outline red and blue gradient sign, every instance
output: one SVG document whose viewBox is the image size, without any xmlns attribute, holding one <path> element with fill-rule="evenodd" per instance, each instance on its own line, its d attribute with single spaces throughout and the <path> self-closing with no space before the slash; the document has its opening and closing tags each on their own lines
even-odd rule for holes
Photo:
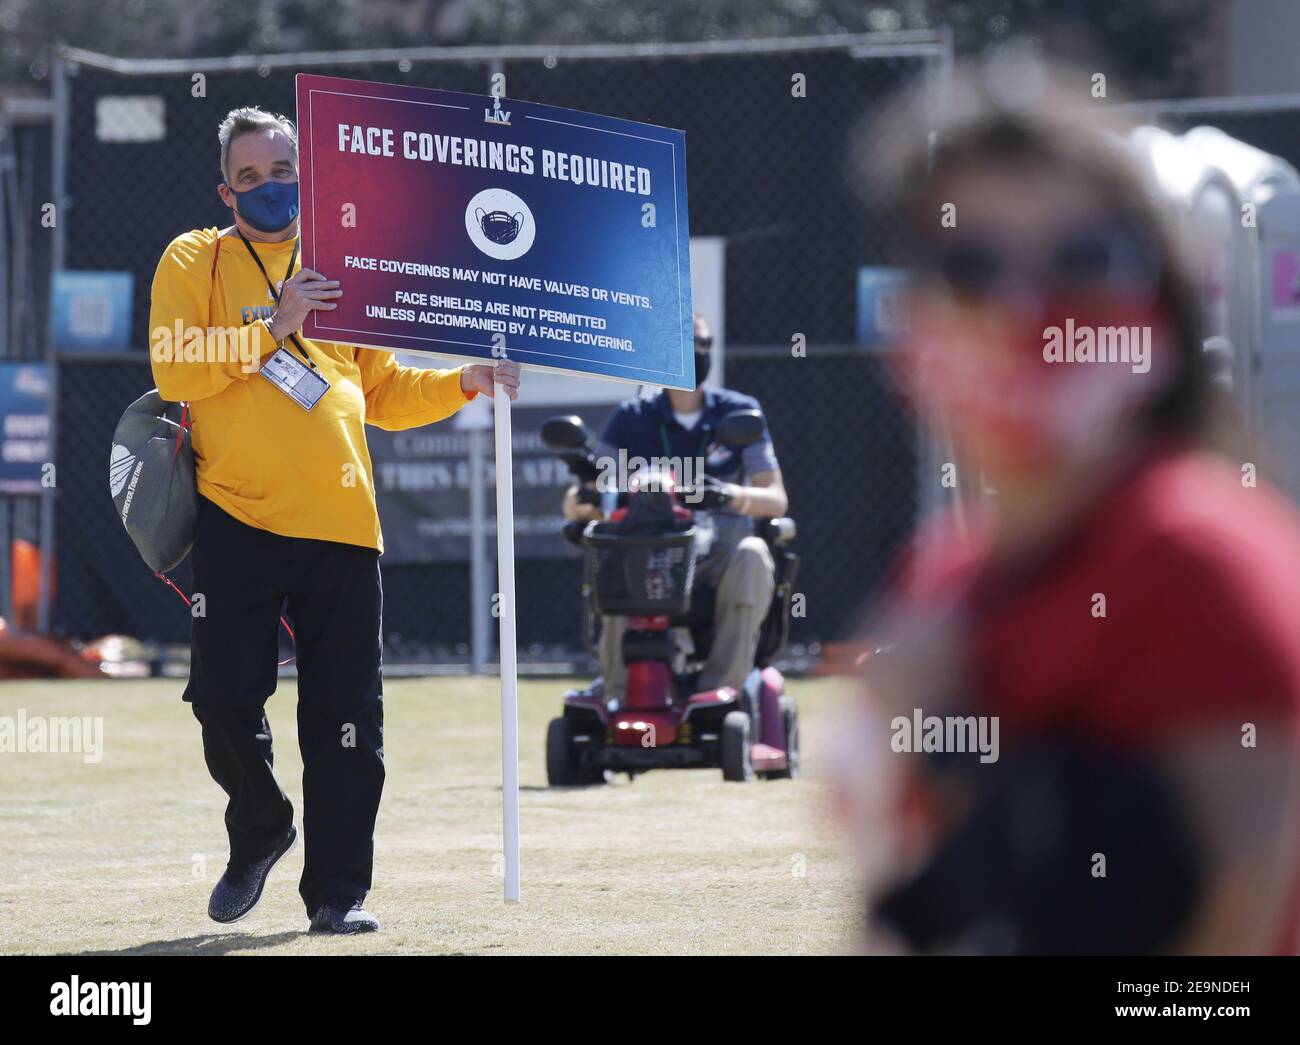
<svg viewBox="0 0 1300 1045">
<path fill-rule="evenodd" d="M 341 282 L 344 293 L 336 310 L 311 312 L 303 331 L 313 338 L 378 348 L 488 359 L 501 354 L 529 366 L 680 388 L 694 388 L 684 132 L 517 100 L 301 74 L 297 75 L 303 264 Z"/>
</svg>

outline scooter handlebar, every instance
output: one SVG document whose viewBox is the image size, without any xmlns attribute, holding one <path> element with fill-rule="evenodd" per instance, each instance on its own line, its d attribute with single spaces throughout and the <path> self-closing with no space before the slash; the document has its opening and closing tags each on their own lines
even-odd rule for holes
<svg viewBox="0 0 1300 1045">
<path fill-rule="evenodd" d="M 600 491 L 590 487 L 580 487 L 576 495 L 577 503 L 595 507 L 602 507 L 604 502 Z M 626 507 L 628 503 L 628 492 L 618 492 L 616 502 L 616 507 Z"/>
</svg>

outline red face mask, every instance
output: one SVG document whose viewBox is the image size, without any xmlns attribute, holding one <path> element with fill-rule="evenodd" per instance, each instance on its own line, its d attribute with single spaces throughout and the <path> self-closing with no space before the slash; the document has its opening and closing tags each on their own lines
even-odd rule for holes
<svg viewBox="0 0 1300 1045">
<path fill-rule="evenodd" d="M 923 308 L 915 309 L 908 341 L 897 357 L 904 392 L 922 417 L 949 426 L 957 451 L 1010 469 L 1030 470 L 1056 462 L 1114 434 L 1167 384 L 1175 367 L 1167 319 L 1146 295 L 1140 300 L 1111 293 L 1084 298 L 1045 300 L 1040 308 L 993 321 L 1006 343 L 991 345 L 987 330 L 975 332 L 955 320 L 959 310 L 946 315 Z"/>
</svg>

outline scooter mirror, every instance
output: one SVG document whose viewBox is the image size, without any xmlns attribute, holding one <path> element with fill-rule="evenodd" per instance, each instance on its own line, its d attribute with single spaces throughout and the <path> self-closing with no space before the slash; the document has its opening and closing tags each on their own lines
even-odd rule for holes
<svg viewBox="0 0 1300 1045">
<path fill-rule="evenodd" d="M 581 418 L 575 415 L 570 415 L 550 418 L 543 423 L 541 430 L 541 439 L 548 448 L 559 450 L 568 450 L 585 449 L 590 441 L 590 434 Z"/>
<path fill-rule="evenodd" d="M 747 410 L 732 413 L 723 418 L 718 427 L 718 440 L 725 446 L 736 448 L 750 445 L 762 441 L 764 434 L 762 415 L 756 410 Z"/>
</svg>

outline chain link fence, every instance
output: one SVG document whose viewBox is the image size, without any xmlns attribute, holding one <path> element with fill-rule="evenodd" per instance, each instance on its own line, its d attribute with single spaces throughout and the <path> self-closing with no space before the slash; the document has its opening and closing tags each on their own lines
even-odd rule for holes
<svg viewBox="0 0 1300 1045">
<path fill-rule="evenodd" d="M 50 200 L 52 180 L 52 154 L 51 107 L 47 99 L 9 98 L 0 100 L 0 360 L 35 360 L 44 359 L 51 253 L 54 239 L 46 225 L 42 205 Z"/>
<path fill-rule="evenodd" d="M 52 237 L 42 225 L 42 204 L 50 199 L 51 171 L 51 110 L 48 99 L 15 97 L 0 99 L 0 373 L 11 373 L 12 365 L 44 359 Z M 41 541 L 41 496 L 29 492 L 13 493 L 0 482 L 0 618 L 29 627 L 37 623 L 34 607 L 33 556 Z"/>
<path fill-rule="evenodd" d="M 935 33 L 880 36 L 649 48 L 580 48 L 394 52 L 217 60 L 124 61 L 67 50 L 55 68 L 55 198 L 60 216 L 53 253 L 58 268 L 133 274 L 133 354 L 95 357 L 62 354 L 58 361 L 57 628 L 74 637 L 120 632 L 167 644 L 185 642 L 190 619 L 181 602 L 140 563 L 112 510 L 104 470 L 113 427 L 125 405 L 152 386 L 145 346 L 152 270 L 169 240 L 188 229 L 230 223 L 218 196 L 217 124 L 229 109 L 250 103 L 292 115 L 298 70 L 485 94 L 492 74 L 504 73 L 506 95 L 686 129 L 692 235 L 725 238 L 726 383 L 764 404 L 798 527 L 804 614 L 792 620 L 790 658 L 797 666 L 815 659 L 821 643 L 843 636 L 915 519 L 917 501 L 915 432 L 891 393 L 881 355 L 856 347 L 857 268 L 887 262 L 895 246 L 889 216 L 857 185 L 848 150 L 857 128 L 892 93 L 945 65 L 948 45 Z M 470 659 L 469 568 L 466 562 L 384 563 L 386 656 L 390 664 L 461 667 Z M 581 635 L 579 559 L 570 556 L 517 562 L 519 657 L 524 669 L 585 667 Z M 807 340 L 806 356 L 791 351 L 796 334 Z"/>
</svg>

